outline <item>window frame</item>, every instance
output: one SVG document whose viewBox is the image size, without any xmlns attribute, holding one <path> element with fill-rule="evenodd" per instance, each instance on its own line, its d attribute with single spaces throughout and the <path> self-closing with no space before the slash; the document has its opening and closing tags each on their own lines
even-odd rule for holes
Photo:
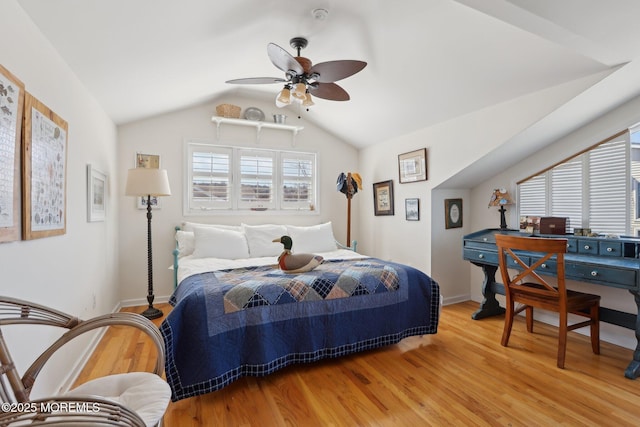
<svg viewBox="0 0 640 427">
<path fill-rule="evenodd" d="M 319 156 L 317 152 L 291 149 L 280 149 L 245 146 L 237 146 L 222 144 L 217 144 L 207 140 L 187 139 L 184 143 L 184 155 L 183 216 L 208 216 L 241 214 L 246 215 L 266 214 L 271 215 L 319 215 Z M 229 198 L 228 203 L 223 202 L 212 206 L 205 202 L 193 202 L 193 180 L 195 175 L 193 168 L 193 154 L 199 149 L 208 152 L 229 153 Z M 243 174 L 241 170 L 240 163 L 242 155 L 249 156 L 255 155 L 272 158 L 273 162 L 271 174 L 272 196 L 270 201 L 260 200 L 239 200 L 242 193 L 242 177 L 251 180 L 251 174 Z M 293 208 L 291 202 L 284 200 L 284 190 L 283 186 L 285 181 L 283 161 L 291 157 L 305 159 L 311 163 L 310 190 L 304 193 L 308 196 L 308 200 L 295 202 Z M 263 181 L 269 174 L 259 174 Z"/>
<path fill-rule="evenodd" d="M 581 182 L 580 196 L 581 208 L 573 207 L 582 211 L 580 224 L 569 221 L 568 232 L 573 232 L 573 228 L 589 228 L 598 233 L 630 235 L 631 231 L 631 198 L 632 194 L 631 183 L 631 129 L 626 129 L 600 142 L 537 173 L 517 182 L 518 215 L 520 219 L 527 216 L 567 216 L 554 209 L 553 202 L 554 198 L 553 189 L 553 181 L 554 171 L 558 171 L 564 165 L 571 163 L 580 164 Z M 611 230 L 593 228 L 591 222 L 594 216 L 598 219 L 597 212 L 591 212 L 590 207 L 593 201 L 591 196 L 592 173 L 592 166 L 597 163 L 592 155 L 600 146 L 609 143 L 616 143 L 624 148 L 624 196 L 624 219 L 619 218 L 610 225 Z M 538 190 L 544 188 L 544 194 L 537 197 L 538 202 L 544 198 L 544 209 L 545 215 L 539 215 L 535 213 L 523 213 L 522 208 L 524 204 L 522 197 L 522 186 L 534 179 L 543 180 L 545 185 L 539 184 Z"/>
</svg>

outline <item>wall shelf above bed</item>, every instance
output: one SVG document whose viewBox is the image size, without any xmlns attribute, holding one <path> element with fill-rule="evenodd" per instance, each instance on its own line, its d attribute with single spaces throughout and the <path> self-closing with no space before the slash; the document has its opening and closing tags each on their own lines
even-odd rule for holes
<svg viewBox="0 0 640 427">
<path fill-rule="evenodd" d="M 212 116 L 211 121 L 216 124 L 216 136 L 219 140 L 220 125 L 225 124 L 241 126 L 256 127 L 256 142 L 259 142 L 260 137 L 260 133 L 263 128 L 281 130 L 292 132 L 292 144 L 298 132 L 305 128 L 301 126 L 298 126 L 266 122 L 243 119 L 228 118 L 217 116 Z"/>
</svg>

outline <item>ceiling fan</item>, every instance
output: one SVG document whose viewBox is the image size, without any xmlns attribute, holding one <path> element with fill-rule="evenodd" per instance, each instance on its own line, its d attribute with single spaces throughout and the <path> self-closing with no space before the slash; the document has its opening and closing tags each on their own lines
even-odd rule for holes
<svg viewBox="0 0 640 427">
<path fill-rule="evenodd" d="M 324 99 L 336 101 L 346 101 L 350 99 L 349 94 L 335 82 L 348 77 L 361 71 L 368 63 L 355 60 L 338 60 L 319 63 L 312 66 L 311 60 L 300 56 L 300 51 L 307 46 L 308 42 L 305 37 L 295 37 L 290 40 L 290 46 L 297 50 L 297 57 L 293 56 L 281 47 L 273 43 L 268 43 L 267 52 L 272 63 L 279 69 L 285 72 L 286 78 L 264 77 L 259 77 L 235 79 L 226 81 L 231 84 L 263 84 L 284 83 L 284 87 L 279 93 L 276 99 L 276 106 L 281 107 L 291 104 L 292 100 L 299 102 L 306 107 L 314 105 L 311 95 Z"/>
</svg>

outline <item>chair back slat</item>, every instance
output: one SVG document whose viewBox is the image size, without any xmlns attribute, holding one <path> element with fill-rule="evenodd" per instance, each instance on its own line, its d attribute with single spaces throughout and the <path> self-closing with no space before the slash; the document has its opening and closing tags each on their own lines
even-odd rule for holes
<svg viewBox="0 0 640 427">
<path fill-rule="evenodd" d="M 2 388 L 1 397 L 3 403 L 9 403 L 22 402 L 28 400 L 28 391 L 26 390 L 11 356 L 1 330 L 0 332 L 0 387 Z M 5 380 L 7 380 L 11 388 L 7 387 Z"/>
<path fill-rule="evenodd" d="M 566 289 L 564 277 L 564 256 L 567 250 L 567 239 L 561 238 L 541 238 L 506 235 L 495 235 L 499 254 L 499 263 L 505 287 L 511 287 L 517 291 L 529 293 L 533 295 L 566 299 Z M 536 270 L 549 260 L 555 261 L 556 267 L 556 287 L 540 274 Z M 514 265 L 507 265 L 507 255 L 513 258 L 522 270 L 517 272 L 512 278 L 506 270 Z M 532 251 L 538 257 L 537 261 L 530 263 L 522 259 L 531 255 Z M 507 267 L 502 269 L 503 264 Z"/>
</svg>

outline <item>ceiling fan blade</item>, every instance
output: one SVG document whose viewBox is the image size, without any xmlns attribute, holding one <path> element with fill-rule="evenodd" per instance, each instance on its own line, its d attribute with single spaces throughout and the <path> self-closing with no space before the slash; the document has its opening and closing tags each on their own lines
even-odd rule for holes
<svg viewBox="0 0 640 427">
<path fill-rule="evenodd" d="M 323 83 L 331 83 L 345 78 L 357 73 L 363 69 L 367 64 L 366 62 L 354 60 L 338 60 L 334 61 L 323 62 L 315 65 L 311 68 L 310 73 L 315 73 L 320 74 L 316 81 Z"/>
<path fill-rule="evenodd" d="M 285 50 L 279 46 L 273 43 L 269 43 L 267 47 L 268 56 L 273 64 L 279 69 L 286 73 L 292 70 L 298 75 L 303 74 L 304 70 L 294 57 Z"/>
<path fill-rule="evenodd" d="M 338 101 L 346 101 L 350 99 L 349 95 L 343 88 L 338 85 L 334 83 L 318 83 L 316 88 L 312 87 L 309 88 L 310 94 L 316 97 L 329 100 Z"/>
<path fill-rule="evenodd" d="M 233 84 L 265 84 L 280 83 L 288 81 L 282 78 L 268 77 L 254 77 L 252 78 L 246 78 L 234 79 L 226 81 L 226 83 Z"/>
</svg>

